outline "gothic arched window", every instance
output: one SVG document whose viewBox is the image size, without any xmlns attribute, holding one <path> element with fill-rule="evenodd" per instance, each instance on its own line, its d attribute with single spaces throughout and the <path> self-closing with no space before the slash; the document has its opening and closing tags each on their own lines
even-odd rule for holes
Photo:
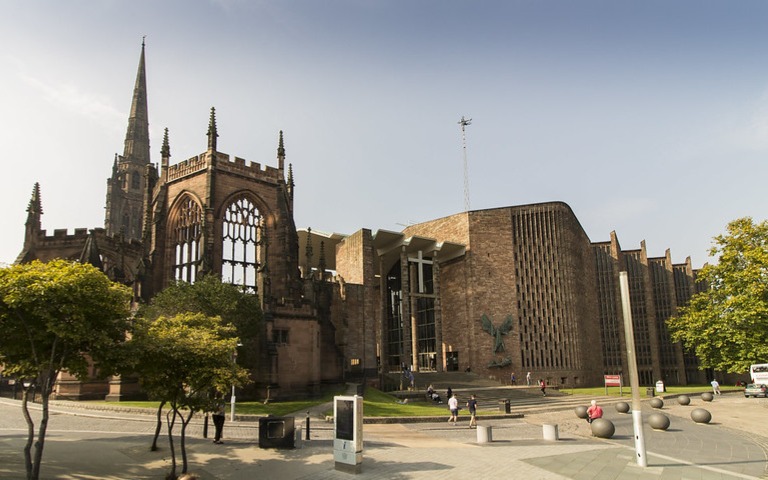
<svg viewBox="0 0 768 480">
<path fill-rule="evenodd" d="M 194 283 L 200 261 L 200 246 L 202 227 L 202 209 L 195 200 L 186 195 L 176 208 L 172 228 L 169 230 L 174 253 L 173 264 L 174 279 Z"/>
<path fill-rule="evenodd" d="M 257 288 L 257 273 L 261 263 L 261 253 L 259 249 L 262 232 L 260 222 L 261 218 L 258 210 L 251 200 L 245 197 L 241 197 L 229 204 L 224 213 L 222 229 L 222 281 L 244 286 L 247 290 L 255 292 Z"/>
</svg>

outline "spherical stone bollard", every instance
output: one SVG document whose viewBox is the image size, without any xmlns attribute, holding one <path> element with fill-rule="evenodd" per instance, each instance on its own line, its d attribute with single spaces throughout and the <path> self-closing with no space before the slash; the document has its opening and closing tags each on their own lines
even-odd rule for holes
<svg viewBox="0 0 768 480">
<path fill-rule="evenodd" d="M 714 397 L 712 393 L 710 392 L 705 392 L 701 394 L 701 399 L 706 402 L 710 402 L 712 401 Z"/>
<path fill-rule="evenodd" d="M 691 418 L 694 422 L 699 423 L 709 423 L 712 417 L 710 412 L 707 409 L 698 408 L 691 411 Z"/>
<path fill-rule="evenodd" d="M 575 413 L 577 417 L 583 419 L 587 419 L 588 416 L 587 411 L 587 407 L 585 406 L 577 406 L 574 410 Z"/>
<path fill-rule="evenodd" d="M 591 426 L 591 430 L 593 435 L 600 438 L 611 438 L 615 432 L 615 426 L 611 421 L 604 418 L 599 418 L 592 421 Z"/>
<path fill-rule="evenodd" d="M 615 406 L 616 410 L 620 413 L 628 413 L 630 409 L 630 407 L 628 403 L 624 402 L 619 402 L 615 404 Z"/>
<path fill-rule="evenodd" d="M 655 430 L 666 430 L 670 427 L 670 422 L 669 418 L 665 415 L 660 413 L 652 413 L 648 418 L 648 424 Z"/>
<path fill-rule="evenodd" d="M 664 403 L 662 399 L 658 397 L 655 397 L 650 400 L 650 406 L 653 408 L 660 409 L 662 408 Z"/>
<path fill-rule="evenodd" d="M 691 398 L 686 395 L 682 395 L 678 396 L 677 400 L 679 404 L 685 406 L 689 405 L 691 401 L 690 399 Z"/>
</svg>

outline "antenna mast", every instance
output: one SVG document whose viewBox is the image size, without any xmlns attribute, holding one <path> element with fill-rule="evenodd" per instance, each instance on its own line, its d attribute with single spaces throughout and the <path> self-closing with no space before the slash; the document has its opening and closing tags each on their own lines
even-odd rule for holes
<svg viewBox="0 0 768 480">
<path fill-rule="evenodd" d="M 465 127 L 471 124 L 472 118 L 466 119 L 463 115 L 458 123 L 461 127 L 462 136 L 463 158 L 464 180 L 464 202 L 465 212 L 470 210 L 469 181 L 466 138 Z"/>
</svg>

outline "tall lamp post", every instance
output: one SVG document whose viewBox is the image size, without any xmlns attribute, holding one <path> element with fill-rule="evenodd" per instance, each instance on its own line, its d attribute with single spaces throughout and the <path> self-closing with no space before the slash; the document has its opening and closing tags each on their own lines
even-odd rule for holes
<svg viewBox="0 0 768 480">
<path fill-rule="evenodd" d="M 235 420 L 235 416 L 236 394 L 236 388 L 234 383 L 232 384 L 231 399 L 231 417 L 230 419 L 233 423 Z M 236 367 L 237 363 L 237 348 L 233 351 L 233 363 Z M 237 347 L 243 346 L 242 343 L 237 342 Z"/>
</svg>

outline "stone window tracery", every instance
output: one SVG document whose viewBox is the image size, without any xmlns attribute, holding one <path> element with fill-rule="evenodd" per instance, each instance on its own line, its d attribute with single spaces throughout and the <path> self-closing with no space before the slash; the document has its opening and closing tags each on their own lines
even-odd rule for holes
<svg viewBox="0 0 768 480">
<path fill-rule="evenodd" d="M 222 281 L 242 286 L 248 291 L 255 292 L 257 288 L 257 274 L 262 263 L 260 246 L 262 233 L 261 222 L 261 217 L 257 208 L 251 200 L 243 196 L 230 203 L 224 213 L 222 228 Z"/>
<path fill-rule="evenodd" d="M 173 226 L 170 230 L 171 232 L 174 255 L 173 262 L 173 269 L 174 279 L 191 283 L 195 281 L 201 258 L 200 247 L 202 232 L 202 222 L 203 214 L 202 209 L 195 200 L 187 196 L 180 203 L 177 208 Z"/>
</svg>

